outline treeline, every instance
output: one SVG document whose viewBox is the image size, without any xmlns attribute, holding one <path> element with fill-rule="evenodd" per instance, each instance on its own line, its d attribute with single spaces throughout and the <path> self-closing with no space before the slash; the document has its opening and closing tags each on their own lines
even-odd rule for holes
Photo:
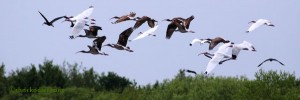
<svg viewBox="0 0 300 100">
<path fill-rule="evenodd" d="M 260 70 L 255 73 L 255 79 L 251 80 L 244 76 L 237 77 L 205 76 L 200 74 L 195 76 L 193 75 L 186 75 L 183 70 L 179 70 L 179 73 L 172 79 L 167 79 L 161 82 L 158 82 L 144 86 L 137 85 L 137 84 L 134 80 L 130 80 L 126 77 L 122 77 L 113 72 L 103 73 L 99 74 L 92 69 L 94 68 L 86 69 L 77 64 L 71 64 L 65 63 L 61 66 L 52 63 L 54 62 L 46 59 L 42 64 L 37 65 L 39 66 L 32 65 L 15 70 L 6 75 L 5 74 L 5 66 L 3 63 L 0 67 L 0 99 L 10 99 L 14 100 L 21 99 L 35 100 L 46 99 L 62 99 L 87 100 L 91 99 L 100 100 L 173 100 L 192 100 L 215 99 L 219 100 L 222 99 L 229 100 L 234 99 L 245 100 L 252 99 L 292 100 L 300 100 L 300 79 L 296 77 L 294 73 L 271 71 L 266 71 Z M 36 90 L 53 90 L 55 91 L 41 92 Z M 35 91 L 28 90 L 30 89 L 35 89 Z M 19 89 L 28 89 L 23 91 Z"/>
</svg>

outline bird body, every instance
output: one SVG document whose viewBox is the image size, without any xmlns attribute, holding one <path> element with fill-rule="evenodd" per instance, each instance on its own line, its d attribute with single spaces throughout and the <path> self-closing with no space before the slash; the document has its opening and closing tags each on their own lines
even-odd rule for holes
<svg viewBox="0 0 300 100">
<path fill-rule="evenodd" d="M 144 38 L 148 36 L 157 36 L 155 35 L 154 34 L 154 33 L 157 29 L 159 25 L 154 26 L 156 27 L 151 28 L 144 32 L 142 32 L 138 35 L 140 36 L 138 36 L 132 40 L 131 41 L 139 40 L 140 39 Z"/>
<path fill-rule="evenodd" d="M 127 29 L 122 32 L 119 36 L 119 38 L 117 44 L 107 44 L 103 46 L 108 46 L 114 48 L 118 50 L 125 50 L 129 52 L 133 52 L 134 51 L 129 48 L 131 47 L 126 46 L 127 44 L 128 39 L 130 35 L 131 35 L 134 30 L 133 27 L 131 27 Z"/>
<path fill-rule="evenodd" d="M 253 21 L 249 22 L 251 25 L 247 31 L 245 32 L 248 33 L 263 25 L 271 26 L 275 27 L 274 26 L 271 22 L 271 21 L 264 19 L 258 19 L 257 21 Z"/>
<path fill-rule="evenodd" d="M 112 22 L 112 24 L 116 24 L 124 21 L 131 20 L 135 20 L 135 18 L 134 18 L 136 14 L 137 13 L 131 12 L 129 13 L 131 14 L 121 16 L 121 17 L 116 16 L 111 18 L 112 19 L 118 19 L 114 22 Z"/>
<path fill-rule="evenodd" d="M 236 60 L 236 59 L 238 55 L 241 50 L 256 51 L 256 50 L 253 45 L 249 42 L 245 41 L 241 42 L 243 43 L 238 44 L 234 44 L 231 46 L 229 47 L 232 47 L 232 56 L 230 58 L 220 61 L 219 64 L 221 64 L 227 61 L 232 60 Z"/>
<path fill-rule="evenodd" d="M 78 53 L 82 52 L 80 53 L 90 53 L 94 55 L 103 55 L 108 56 L 108 54 L 104 53 L 100 53 L 97 49 L 95 45 L 92 46 L 88 45 L 89 51 L 85 51 L 83 50 L 76 52 Z"/>
<path fill-rule="evenodd" d="M 200 45 L 206 43 L 210 43 L 211 41 L 207 39 L 196 39 L 198 38 L 194 39 L 190 42 L 190 46 L 191 46 L 196 43 L 200 43 Z"/>
</svg>

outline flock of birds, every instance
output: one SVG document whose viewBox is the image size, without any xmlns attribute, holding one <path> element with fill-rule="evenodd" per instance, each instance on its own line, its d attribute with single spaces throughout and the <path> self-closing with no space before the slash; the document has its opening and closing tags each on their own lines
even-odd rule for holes
<svg viewBox="0 0 300 100">
<path fill-rule="evenodd" d="M 72 29 L 70 39 L 74 39 L 78 37 L 83 37 L 87 38 L 94 39 L 92 45 L 86 45 L 89 49 L 88 51 L 82 50 L 76 53 L 90 53 L 96 55 L 103 55 L 108 56 L 108 54 L 100 51 L 103 46 L 108 46 L 114 48 L 118 50 L 124 50 L 130 52 L 134 52 L 127 44 L 128 41 L 133 41 L 144 38 L 148 36 L 156 36 L 154 33 L 159 26 L 157 21 L 148 16 L 136 17 L 136 13 L 132 12 L 126 15 L 120 16 L 114 16 L 109 20 L 116 19 L 112 24 L 117 24 L 126 21 L 135 21 L 135 24 L 131 27 L 128 28 L 119 34 L 119 38 L 116 44 L 111 43 L 111 44 L 102 45 L 106 39 L 106 36 L 98 36 L 98 30 L 102 30 L 102 27 L 96 25 L 96 20 L 91 18 L 91 14 L 93 13 L 94 6 L 90 6 L 89 8 L 85 10 L 81 13 L 76 16 L 63 16 L 55 18 L 50 21 L 39 11 L 40 15 L 44 18 L 45 22 L 43 24 L 54 27 L 53 23 L 63 18 L 65 19 L 64 21 L 70 22 Z M 236 44 L 230 40 L 226 40 L 221 37 L 215 37 L 217 38 L 197 39 L 193 39 L 190 44 L 190 46 L 196 43 L 200 43 L 200 45 L 206 43 L 210 44 L 208 50 L 212 50 L 219 44 L 223 43 L 218 49 L 217 51 L 212 54 L 208 52 L 203 52 L 198 55 L 203 55 L 210 59 L 207 65 L 206 69 L 205 74 L 209 74 L 219 63 L 219 65 L 227 61 L 236 60 L 241 50 L 253 51 L 254 53 L 256 50 L 253 45 L 253 44 L 247 41 L 243 41 L 242 43 Z M 166 33 L 166 39 L 170 39 L 174 32 L 187 33 L 196 33 L 188 28 L 195 17 L 193 15 L 187 18 L 175 17 L 171 19 L 162 20 L 170 22 L 167 28 Z M 264 19 L 259 19 L 256 21 L 250 21 L 251 26 L 249 28 L 246 32 L 247 33 L 251 32 L 260 26 L 265 25 L 274 27 L 274 24 L 271 23 L 271 21 Z M 135 30 L 147 21 L 149 28 L 146 32 L 140 32 L 138 36 L 131 40 L 127 40 L 133 32 Z M 260 67 L 264 63 L 268 61 L 272 62 L 273 61 L 279 62 L 282 66 L 284 64 L 276 59 L 270 58 L 265 60 L 257 66 Z M 195 71 L 190 70 L 186 70 L 187 72 L 197 74 Z M 77 35 L 82 31 L 80 30 L 84 30 L 85 34 L 83 35 Z M 89 27 L 89 29 L 84 29 L 85 25 Z M 229 54 L 229 50 L 231 50 L 231 54 Z"/>
</svg>

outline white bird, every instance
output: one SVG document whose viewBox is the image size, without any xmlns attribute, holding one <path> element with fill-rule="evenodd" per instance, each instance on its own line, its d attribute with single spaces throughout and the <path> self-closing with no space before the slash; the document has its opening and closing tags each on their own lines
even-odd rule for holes
<svg viewBox="0 0 300 100">
<path fill-rule="evenodd" d="M 209 62 L 206 69 L 205 74 L 208 74 L 216 67 L 217 63 L 218 65 L 220 61 L 225 58 L 230 57 L 231 56 L 227 54 L 229 50 L 230 46 L 232 46 L 232 44 L 233 43 L 229 42 L 227 43 L 226 43 L 219 47 L 218 49 L 214 54 L 212 58 Z"/>
<path fill-rule="evenodd" d="M 157 36 L 155 35 L 154 34 L 154 33 L 157 29 L 159 25 L 154 26 L 153 28 L 151 28 L 144 32 L 140 32 L 139 35 L 140 36 L 138 36 L 132 40 L 130 41 L 133 41 L 144 38 L 148 36 Z"/>
<path fill-rule="evenodd" d="M 190 46 L 191 46 L 196 43 L 200 43 L 200 45 L 206 43 L 210 43 L 212 41 L 208 39 L 196 39 L 198 38 L 194 39 L 190 42 Z"/>
<path fill-rule="evenodd" d="M 241 50 L 256 51 L 256 50 L 253 45 L 254 44 L 249 43 L 251 42 L 243 41 L 242 43 L 238 44 L 234 44 L 231 46 L 229 47 L 232 47 L 232 54 L 231 58 L 229 58 L 220 62 L 219 64 L 221 64 L 226 61 L 231 60 L 236 60 L 237 56 Z"/>
<path fill-rule="evenodd" d="M 92 13 L 94 8 L 92 7 L 94 6 L 89 6 L 91 7 L 81 13 L 74 17 L 69 18 L 67 21 L 75 22 L 75 24 L 73 28 L 72 29 L 72 36 L 69 37 L 72 39 L 77 36 L 78 33 L 82 30 L 83 30 L 83 29 L 87 22 L 87 19 L 89 19 Z"/>
<path fill-rule="evenodd" d="M 268 26 L 273 26 L 274 28 L 275 25 L 271 23 L 271 21 L 264 19 L 259 19 L 256 21 L 252 21 L 248 23 L 251 24 L 251 25 L 247 31 L 245 32 L 248 33 L 254 30 L 262 25 L 264 25 L 264 24 Z"/>
</svg>

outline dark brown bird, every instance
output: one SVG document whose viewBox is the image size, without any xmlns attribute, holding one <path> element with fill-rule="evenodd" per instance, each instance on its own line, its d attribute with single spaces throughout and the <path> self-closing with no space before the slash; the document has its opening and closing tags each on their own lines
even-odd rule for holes
<svg viewBox="0 0 300 100">
<path fill-rule="evenodd" d="M 265 60 L 257 66 L 259 67 L 263 64 L 268 61 L 273 62 L 271 61 L 275 61 L 279 63 L 283 66 L 284 66 L 284 64 L 276 59 L 272 58 L 270 58 Z"/>
<path fill-rule="evenodd" d="M 77 52 L 77 53 L 81 52 L 82 53 L 90 53 L 94 55 L 103 55 L 108 56 L 108 54 L 104 53 L 100 53 L 97 49 L 95 45 L 92 46 L 88 45 L 89 51 L 82 50 Z"/>
<path fill-rule="evenodd" d="M 129 13 L 131 14 L 121 16 L 121 17 L 116 16 L 111 18 L 112 19 L 118 19 L 114 22 L 112 22 L 112 24 L 116 24 L 124 21 L 131 20 L 135 20 L 135 18 L 134 18 L 136 14 L 137 13 L 131 12 Z"/>
<path fill-rule="evenodd" d="M 93 38 L 97 38 L 98 32 L 98 30 L 102 30 L 102 27 L 95 25 L 97 24 L 93 21 L 97 21 L 95 19 L 91 19 L 91 22 L 89 26 L 88 24 L 89 28 L 90 29 L 84 29 L 85 33 L 85 35 L 80 35 L 76 37 L 82 37 Z"/>
<path fill-rule="evenodd" d="M 217 37 L 213 39 L 206 39 L 210 41 L 209 46 L 209 50 L 211 50 L 217 45 L 221 42 L 223 43 L 227 43 L 231 41 L 227 40 L 224 40 L 224 39 L 220 37 Z"/>
<path fill-rule="evenodd" d="M 102 30 L 103 29 L 99 26 L 90 26 L 88 31 L 88 29 L 84 29 L 85 33 L 85 35 L 80 35 L 76 37 L 82 37 L 93 38 L 97 38 L 98 30 Z"/>
<path fill-rule="evenodd" d="M 165 21 L 170 21 L 172 22 L 168 25 L 166 33 L 166 39 L 170 39 L 172 35 L 175 31 L 178 31 L 182 33 L 186 33 L 190 32 L 191 33 L 195 33 L 194 31 L 188 30 L 190 22 L 195 18 L 192 16 L 187 19 L 184 19 L 180 17 L 173 18 L 172 20 L 168 19 L 162 20 Z M 175 29 L 179 28 L 178 29 L 178 30 Z"/>
<path fill-rule="evenodd" d="M 125 50 L 129 52 L 133 52 L 134 51 L 129 48 L 131 47 L 126 46 L 127 44 L 128 39 L 130 35 L 131 35 L 134 30 L 133 27 L 131 27 L 127 29 L 122 32 L 119 36 L 119 38 L 117 44 L 107 44 L 103 46 L 107 46 L 118 49 L 119 50 Z"/>
<path fill-rule="evenodd" d="M 155 26 L 155 22 L 157 22 L 157 21 L 147 16 L 145 16 L 141 17 L 142 18 L 138 17 L 136 18 L 136 22 L 133 28 L 135 29 L 139 27 L 144 23 L 147 21 L 149 27 L 152 28 Z"/>
<path fill-rule="evenodd" d="M 54 27 L 53 24 L 54 22 L 62 18 L 66 18 L 66 16 L 63 16 L 55 18 L 51 21 L 49 22 L 47 18 L 39 11 L 38 11 L 43 18 L 44 18 L 45 22 L 43 24 Z"/>
</svg>

